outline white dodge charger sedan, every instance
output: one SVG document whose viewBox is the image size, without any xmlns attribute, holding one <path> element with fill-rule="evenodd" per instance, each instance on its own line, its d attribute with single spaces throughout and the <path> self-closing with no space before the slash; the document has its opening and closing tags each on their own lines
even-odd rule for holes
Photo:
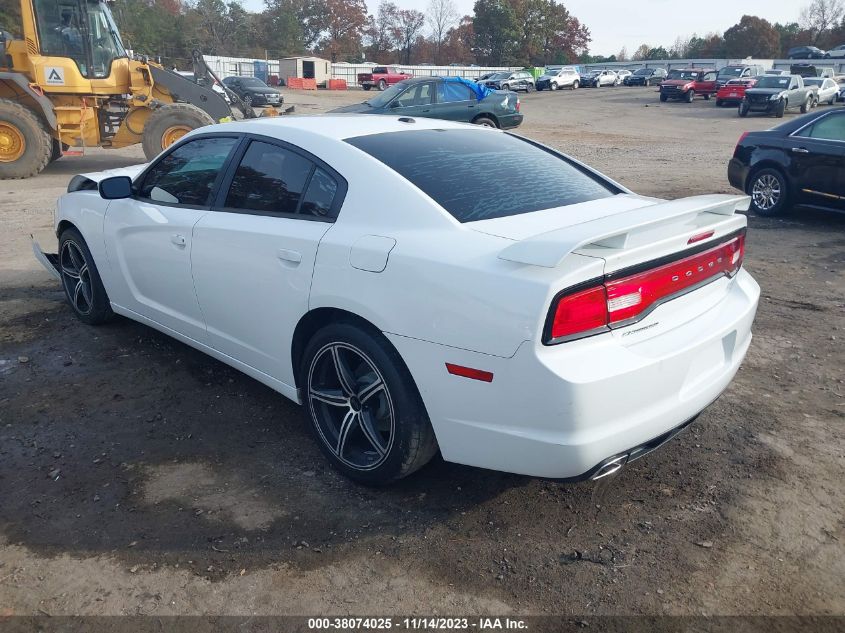
<svg viewBox="0 0 845 633">
<path fill-rule="evenodd" d="M 639 196 L 575 160 L 532 141 L 495 130 L 423 118 L 341 115 L 263 119 L 204 127 L 187 135 L 148 165 L 75 177 L 57 205 L 55 224 L 60 252 L 48 256 L 34 243 L 35 255 L 61 280 L 71 306 L 82 321 L 95 326 L 118 314 L 155 328 L 230 365 L 305 406 L 318 445 L 341 472 L 363 483 L 382 484 L 415 472 L 439 450 L 446 461 L 561 480 L 599 479 L 655 448 L 686 426 L 728 386 L 748 349 L 760 288 L 742 267 L 746 225 L 744 196 L 707 195 L 669 201 Z"/>
</svg>

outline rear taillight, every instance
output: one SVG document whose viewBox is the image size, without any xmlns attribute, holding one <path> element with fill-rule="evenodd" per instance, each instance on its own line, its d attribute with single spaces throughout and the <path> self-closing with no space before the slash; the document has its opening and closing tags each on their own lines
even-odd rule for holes
<svg viewBox="0 0 845 633">
<path fill-rule="evenodd" d="M 604 332 L 639 321 L 659 305 L 724 276 L 733 277 L 741 267 L 744 255 L 745 236 L 744 232 L 720 244 L 666 263 L 647 264 L 638 271 L 611 275 L 586 288 L 581 287 L 561 293 L 555 300 L 544 335 L 544 344 L 555 344 Z"/>
<path fill-rule="evenodd" d="M 516 105 L 516 112 L 519 112 L 520 110 L 521 103 L 519 98 L 517 98 Z"/>
<path fill-rule="evenodd" d="M 607 299 L 606 290 L 603 285 L 594 287 L 564 295 L 558 299 L 556 304 L 551 327 L 551 336 L 552 340 L 568 339 L 575 334 L 584 336 L 606 330 L 607 324 Z"/>
<path fill-rule="evenodd" d="M 748 136 L 749 132 L 748 133 L 747 131 L 742 133 L 738 140 L 735 148 L 735 152 L 740 146 L 746 137 Z"/>
</svg>

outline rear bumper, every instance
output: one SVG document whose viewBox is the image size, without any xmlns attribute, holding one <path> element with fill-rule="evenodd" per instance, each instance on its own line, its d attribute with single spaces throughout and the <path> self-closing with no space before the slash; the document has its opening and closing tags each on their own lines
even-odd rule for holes
<svg viewBox="0 0 845 633">
<path fill-rule="evenodd" d="M 746 184 L 749 172 L 749 167 L 745 164 L 736 158 L 731 158 L 728 165 L 728 179 L 732 187 L 745 192 L 746 188 Z"/>
<path fill-rule="evenodd" d="M 499 116 L 498 118 L 501 129 L 510 129 L 515 128 L 522 124 L 525 116 L 519 113 L 514 114 L 506 115 Z"/>
<path fill-rule="evenodd" d="M 759 285 L 743 270 L 732 279 L 723 279 L 663 305 L 635 326 L 557 346 L 544 346 L 538 342 L 525 341 L 512 358 L 500 358 L 388 334 L 409 367 L 425 403 L 444 459 L 458 463 L 539 477 L 570 480 L 589 478 L 609 459 L 631 455 L 632 449 L 658 445 L 673 431 L 695 417 L 725 390 L 739 368 L 751 341 L 751 329 L 759 296 Z M 493 372 L 494 380 L 490 384 L 451 375 L 445 371 L 445 361 Z M 681 324 L 661 331 L 661 320 Z M 712 304 L 701 314 L 701 302 Z"/>
</svg>

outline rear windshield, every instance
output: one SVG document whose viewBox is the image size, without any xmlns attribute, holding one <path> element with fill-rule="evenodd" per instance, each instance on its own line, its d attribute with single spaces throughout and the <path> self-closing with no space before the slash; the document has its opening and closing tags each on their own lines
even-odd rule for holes
<svg viewBox="0 0 845 633">
<path fill-rule="evenodd" d="M 386 133 L 350 138 L 345 141 L 364 151 L 397 172 L 428 195 L 461 223 L 516 215 L 609 197 L 620 191 L 558 155 L 512 135 L 476 130 L 445 130 L 420 130 Z"/>
</svg>

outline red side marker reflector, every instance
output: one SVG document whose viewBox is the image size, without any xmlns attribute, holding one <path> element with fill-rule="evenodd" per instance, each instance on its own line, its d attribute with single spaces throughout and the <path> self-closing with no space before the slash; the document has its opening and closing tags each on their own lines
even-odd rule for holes
<svg viewBox="0 0 845 633">
<path fill-rule="evenodd" d="M 715 232 L 714 230 L 710 230 L 710 231 L 698 234 L 693 236 L 689 238 L 687 244 L 691 244 L 702 241 L 709 238 L 713 236 Z"/>
<path fill-rule="evenodd" d="M 493 373 L 481 370 L 453 364 L 450 363 L 446 363 L 447 370 L 450 374 L 468 378 L 485 382 L 492 382 L 494 375 Z"/>
</svg>

